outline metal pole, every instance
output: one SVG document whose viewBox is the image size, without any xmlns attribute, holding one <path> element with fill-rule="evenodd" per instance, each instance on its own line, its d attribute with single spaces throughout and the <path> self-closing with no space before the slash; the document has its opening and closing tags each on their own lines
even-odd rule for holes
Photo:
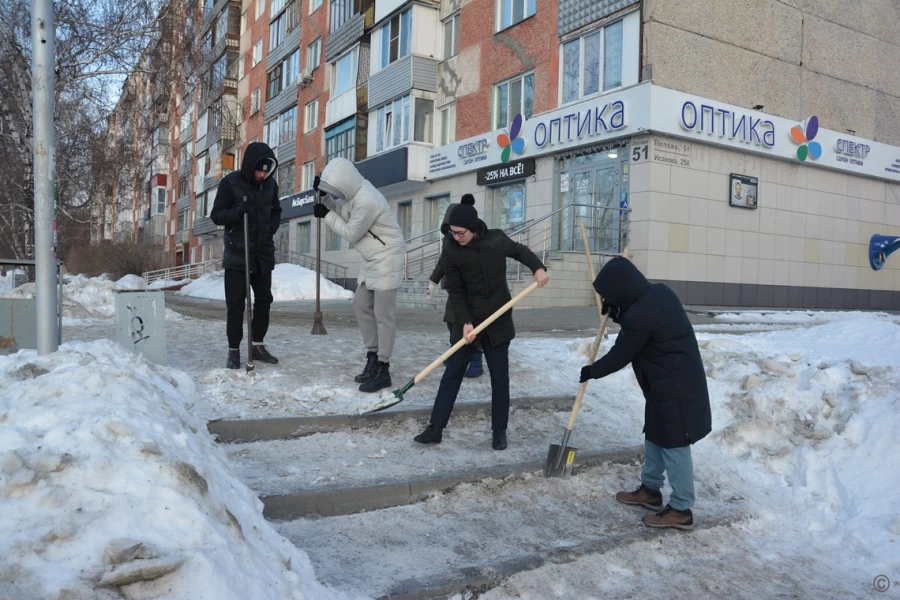
<svg viewBox="0 0 900 600">
<path fill-rule="evenodd" d="M 55 352 L 58 348 L 57 297 L 55 286 L 55 136 L 54 132 L 55 48 L 55 29 L 52 0 L 32 0 L 32 39 L 33 49 L 32 72 L 34 184 L 35 234 L 35 288 L 37 323 L 37 348 L 39 356 Z"/>
<path fill-rule="evenodd" d="M 311 335 L 326 335 L 327 331 L 322 320 L 322 314 L 320 304 L 320 290 L 321 268 L 321 249 L 322 219 L 317 219 L 317 240 L 316 263 L 316 302 L 314 316 L 314 322 Z M 317 197 L 317 202 L 321 201 Z"/>
</svg>

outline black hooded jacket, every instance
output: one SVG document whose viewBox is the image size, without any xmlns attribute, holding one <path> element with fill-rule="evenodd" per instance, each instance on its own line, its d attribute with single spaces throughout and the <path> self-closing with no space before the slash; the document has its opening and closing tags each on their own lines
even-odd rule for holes
<svg viewBox="0 0 900 600">
<path fill-rule="evenodd" d="M 612 305 L 610 316 L 622 327 L 613 347 L 591 367 L 591 378 L 602 378 L 621 369 L 630 363 L 646 400 L 644 432 L 648 440 L 663 448 L 683 447 L 699 441 L 711 431 L 711 412 L 705 371 L 693 329 L 680 301 L 672 290 L 663 284 L 650 284 L 629 260 L 617 257 L 609 261 L 595 278 L 594 287 L 598 294 Z"/>
<path fill-rule="evenodd" d="M 464 324 L 470 322 L 476 327 L 512 298 L 507 283 L 507 258 L 512 258 L 522 263 L 534 272 L 545 267 L 535 254 L 525 245 L 515 242 L 499 229 L 488 229 L 484 222 L 479 219 L 475 238 L 469 244 L 462 246 L 451 236 L 445 236 L 441 258 L 445 272 L 450 307 L 447 312 L 452 314 L 451 343 L 461 340 Z M 478 336 L 487 335 L 493 347 L 512 341 L 515 335 L 511 309 L 493 322 Z"/>
<path fill-rule="evenodd" d="M 248 145 L 239 171 L 232 172 L 222 179 L 218 188 L 210 218 L 216 224 L 224 227 L 224 245 L 223 268 L 245 270 L 245 260 L 243 217 L 237 209 L 245 198 L 253 205 L 257 222 L 249 224 L 249 253 L 251 273 L 273 271 L 275 264 L 275 253 L 274 236 L 280 225 L 281 209 L 277 182 L 272 175 L 279 165 L 272 149 L 264 143 L 255 142 Z M 257 183 L 254 176 L 257 164 L 264 160 L 269 162 L 269 174 L 261 183 Z"/>
</svg>

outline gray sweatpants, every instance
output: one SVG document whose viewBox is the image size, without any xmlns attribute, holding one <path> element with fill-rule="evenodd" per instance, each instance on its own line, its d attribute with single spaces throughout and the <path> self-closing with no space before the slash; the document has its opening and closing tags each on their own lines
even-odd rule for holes
<svg viewBox="0 0 900 600">
<path fill-rule="evenodd" d="M 375 291 L 367 289 L 364 282 L 357 289 L 354 296 L 354 309 L 364 344 L 368 352 L 377 351 L 379 362 L 389 362 L 392 354 L 396 331 L 395 314 L 397 295 L 397 290 Z"/>
</svg>

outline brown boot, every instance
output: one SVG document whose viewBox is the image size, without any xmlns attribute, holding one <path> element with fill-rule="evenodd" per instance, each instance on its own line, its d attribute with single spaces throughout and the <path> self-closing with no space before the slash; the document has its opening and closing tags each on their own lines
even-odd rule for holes
<svg viewBox="0 0 900 600">
<path fill-rule="evenodd" d="M 691 510 L 680 511 L 672 508 L 667 504 L 664 509 L 652 515 L 645 515 L 642 520 L 645 525 L 658 528 L 676 528 L 682 530 L 691 530 L 695 527 Z"/>
<path fill-rule="evenodd" d="M 646 486 L 642 483 L 634 492 L 621 491 L 616 494 L 616 499 L 621 502 L 630 505 L 636 505 L 644 507 L 651 510 L 658 511 L 663 508 L 662 499 L 662 493 L 658 490 L 654 490 Z"/>
</svg>

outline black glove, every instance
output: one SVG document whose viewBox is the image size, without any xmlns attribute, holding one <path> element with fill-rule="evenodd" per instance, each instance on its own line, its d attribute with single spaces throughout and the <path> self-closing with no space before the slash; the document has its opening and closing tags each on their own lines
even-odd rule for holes
<svg viewBox="0 0 900 600">
<path fill-rule="evenodd" d="M 239 204 L 238 208 L 238 212 L 242 217 L 246 213 L 249 224 L 255 224 L 257 221 L 257 217 L 255 208 L 249 201 L 245 200 Z"/>
<path fill-rule="evenodd" d="M 606 315 L 609 313 L 610 309 L 610 303 L 605 299 L 601 299 L 601 315 Z"/>
<path fill-rule="evenodd" d="M 319 190 L 320 181 L 320 177 L 321 176 L 317 175 L 314 177 L 313 188 L 320 196 L 324 196 L 328 194 L 325 192 Z"/>
<path fill-rule="evenodd" d="M 591 365 L 588 365 L 581 368 L 579 384 L 589 380 L 593 378 L 591 374 Z"/>
<path fill-rule="evenodd" d="M 325 217 L 330 211 L 323 203 L 317 203 L 314 205 L 314 209 L 313 213 L 315 217 L 321 219 Z"/>
</svg>

